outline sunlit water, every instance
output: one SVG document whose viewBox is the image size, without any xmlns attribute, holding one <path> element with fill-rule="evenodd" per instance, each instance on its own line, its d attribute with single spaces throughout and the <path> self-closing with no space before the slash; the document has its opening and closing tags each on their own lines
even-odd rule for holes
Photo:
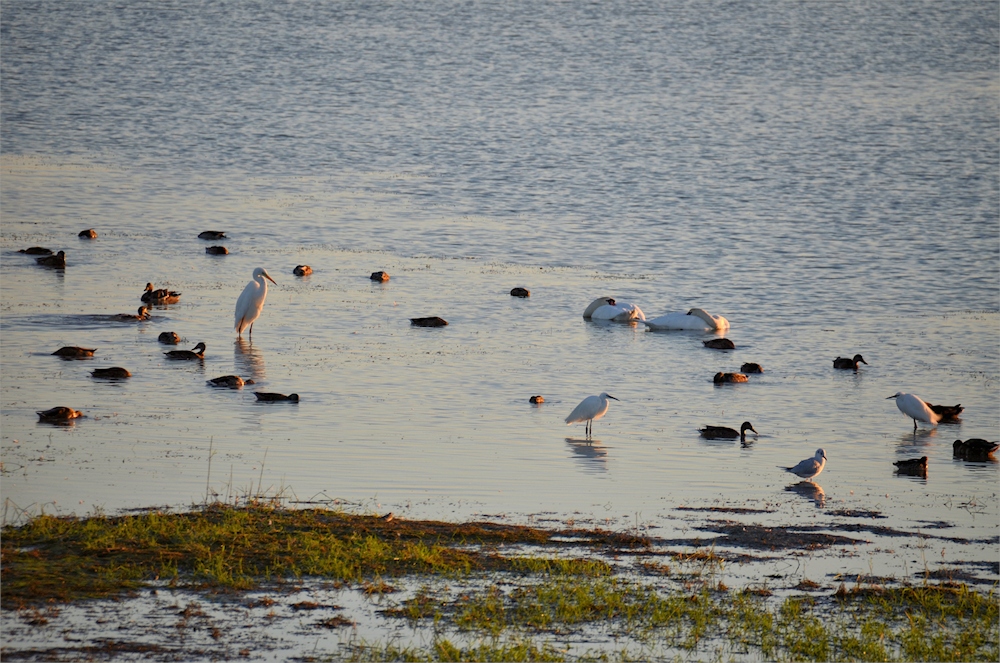
<svg viewBox="0 0 1000 663">
<path fill-rule="evenodd" d="M 833 522 L 830 506 L 880 511 L 886 525 L 915 531 L 940 520 L 950 523 L 947 559 L 997 559 L 997 464 L 955 461 L 950 447 L 955 438 L 997 438 L 1000 413 L 997 28 L 993 3 L 732 5 L 720 3 L 468 4 L 222 3 L 38 3 L 14 1 L 2 9 L 2 231 L 0 235 L 3 495 L 9 520 L 21 510 L 79 514 L 153 505 L 184 505 L 261 491 L 300 501 L 332 500 L 409 517 L 575 520 L 666 535 L 692 525 L 675 507 L 719 504 L 773 509 L 768 523 Z M 650 317 L 698 306 L 730 318 L 736 351 L 707 350 L 704 334 L 585 322 L 580 313 L 599 294 L 637 303 Z M 236 298 L 258 265 L 276 278 L 251 342 L 237 342 L 231 324 Z M 900 390 L 966 408 L 961 424 L 914 427 L 886 397 Z M 925 553 L 870 547 L 856 558 L 831 563 L 838 572 L 913 573 Z M 589 441 L 562 420 L 583 397 L 605 390 L 618 398 Z M 183 292 L 179 305 L 157 307 L 149 323 L 116 323 L 105 316 L 135 312 L 145 282 Z M 818 480 L 827 508 L 782 470 L 823 447 L 830 461 Z M 204 362 L 168 362 L 156 335 L 169 329 L 208 348 Z M 746 419 L 761 433 L 750 446 L 699 439 L 702 424 L 737 426 Z M 43 268 L 17 250 L 36 244 L 68 252 L 66 272 Z M 88 415 L 69 428 L 38 423 L 34 411 L 68 405 Z M 736 370 L 747 360 L 766 369 L 747 384 L 714 386 L 713 373 Z M 928 455 L 927 479 L 895 476 L 893 460 Z M 210 388 L 206 380 L 233 372 L 258 383 L 239 391 Z M 91 360 L 67 361 L 49 355 L 63 344 L 99 348 Z M 134 374 L 127 382 L 94 380 L 91 369 L 122 365 Z M 832 370 L 832 358 L 861 352 L 869 363 L 857 372 Z M 299 403 L 256 403 L 253 389 L 301 394 Z M 408 318 L 434 314 L 450 321 L 444 329 L 411 328 Z M 207 228 L 227 231 L 221 243 L 196 239 Z M 230 256 L 205 255 L 212 244 L 225 244 Z M 376 269 L 392 274 L 385 285 L 368 280 Z M 508 295 L 515 285 L 531 289 L 528 300 Z M 310 264 L 314 275 L 293 277 L 296 264 Z M 79 240 L 76 232 L 92 226 L 100 238 Z"/>
</svg>

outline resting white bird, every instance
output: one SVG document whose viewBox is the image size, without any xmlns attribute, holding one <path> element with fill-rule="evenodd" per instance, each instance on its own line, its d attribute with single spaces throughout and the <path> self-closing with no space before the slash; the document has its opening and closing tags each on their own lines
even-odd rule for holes
<svg viewBox="0 0 1000 663">
<path fill-rule="evenodd" d="M 711 314 L 700 308 L 693 308 L 685 313 L 681 312 L 674 312 L 649 320 L 644 320 L 643 323 L 652 330 L 701 330 L 708 331 L 717 330 L 721 331 L 731 328 L 728 320 L 722 316 Z"/>
<path fill-rule="evenodd" d="M 609 399 L 619 400 L 605 392 L 598 395 L 589 396 L 578 404 L 565 421 L 567 425 L 577 422 L 586 421 L 585 431 L 588 437 L 592 434 L 592 425 L 594 420 L 603 417 L 609 408 Z"/>
<path fill-rule="evenodd" d="M 636 305 L 630 303 L 618 302 L 613 298 L 607 297 L 599 297 L 586 308 L 583 314 L 584 319 L 621 322 L 642 321 L 646 319 L 643 313 Z"/>
<path fill-rule="evenodd" d="M 825 451 L 821 448 L 816 451 L 813 458 L 803 460 L 793 467 L 781 467 L 787 471 L 793 473 L 800 477 L 810 480 L 819 475 L 825 467 L 826 461 Z"/>
<path fill-rule="evenodd" d="M 249 328 L 249 334 L 252 339 L 252 324 L 261 314 L 267 293 L 267 279 L 276 284 L 263 267 L 257 267 L 253 273 L 253 279 L 247 285 L 237 300 L 235 312 L 235 327 L 240 337 L 243 330 Z"/>
</svg>

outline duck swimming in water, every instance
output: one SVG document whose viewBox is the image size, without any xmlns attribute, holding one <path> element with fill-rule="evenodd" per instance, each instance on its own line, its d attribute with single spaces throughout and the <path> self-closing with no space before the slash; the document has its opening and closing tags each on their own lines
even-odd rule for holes
<svg viewBox="0 0 1000 663">
<path fill-rule="evenodd" d="M 227 255 L 229 252 L 227 248 L 223 246 L 213 246 L 206 248 L 206 254 L 213 255 Z"/>
<path fill-rule="evenodd" d="M 307 276 L 312 274 L 313 270 L 310 266 L 306 265 L 297 265 L 293 270 L 293 274 L 297 276 Z"/>
<path fill-rule="evenodd" d="M 977 438 L 971 438 L 965 441 L 960 440 L 955 440 L 953 444 L 953 456 L 970 461 L 987 461 L 991 459 L 995 451 L 1000 448 L 1000 444 Z"/>
<path fill-rule="evenodd" d="M 910 475 L 921 476 L 926 478 L 928 457 L 924 456 L 920 458 L 900 460 L 893 463 L 897 468 L 897 473 Z"/>
<path fill-rule="evenodd" d="M 760 374 L 764 372 L 760 364 L 751 362 L 743 363 L 740 370 L 743 373 L 753 373 Z"/>
<path fill-rule="evenodd" d="M 625 302 L 619 302 L 610 297 L 599 297 L 589 304 L 583 314 L 583 318 L 588 320 L 599 321 L 629 322 L 644 321 L 646 316 L 636 305 Z"/>
<path fill-rule="evenodd" d="M 860 354 L 855 354 L 852 360 L 844 357 L 837 357 L 833 362 L 833 367 L 837 369 L 853 370 L 857 371 L 859 362 L 860 363 L 868 364 Z"/>
<path fill-rule="evenodd" d="M 699 431 L 702 437 L 708 439 L 731 439 L 740 438 L 742 443 L 746 443 L 746 430 L 753 431 L 757 436 L 757 432 L 749 421 L 744 421 L 739 431 L 728 427 L 716 426 L 707 426 Z"/>
<path fill-rule="evenodd" d="M 30 255 L 52 255 L 53 251 L 47 248 L 41 247 L 28 247 L 30 248 L 18 250 L 18 252 L 23 254 Z"/>
<path fill-rule="evenodd" d="M 297 402 L 300 400 L 298 394 L 293 393 L 293 394 L 286 395 L 278 393 L 260 392 L 254 392 L 258 401 L 270 402 L 285 401 Z"/>
<path fill-rule="evenodd" d="M 92 357 L 97 349 L 91 349 L 74 346 L 65 346 L 52 353 L 53 356 L 68 357 L 72 358 L 75 357 Z"/>
<path fill-rule="evenodd" d="M 412 318 L 410 320 L 412 326 L 429 327 L 440 327 L 447 326 L 448 322 L 442 318 L 435 316 L 434 317 Z"/>
<path fill-rule="evenodd" d="M 373 272 L 370 276 L 370 280 L 380 282 L 385 282 L 390 280 L 390 276 L 387 272 L 383 271 Z"/>
<path fill-rule="evenodd" d="M 939 422 L 948 422 L 957 421 L 959 416 L 964 409 L 960 404 L 953 406 L 936 405 L 927 403 L 927 406 L 940 417 Z"/>
<path fill-rule="evenodd" d="M 70 420 L 84 416 L 82 412 L 71 409 L 73 408 L 59 406 L 61 407 L 55 407 L 45 411 L 38 411 L 35 413 L 39 416 L 40 421 L 55 422 L 69 422 Z"/>
<path fill-rule="evenodd" d="M 130 378 L 131 374 L 127 369 L 120 367 L 112 367 L 108 368 L 99 368 L 92 371 L 91 375 L 95 378 L 118 379 Z"/>
<path fill-rule="evenodd" d="M 50 267 L 59 268 L 61 269 L 66 267 L 65 252 L 61 250 L 56 254 L 36 258 L 36 262 L 40 265 Z"/>
<path fill-rule="evenodd" d="M 199 342 L 192 350 L 177 350 L 169 351 L 164 353 L 168 359 L 186 360 L 199 359 L 203 359 L 206 350 L 206 346 L 203 342 Z"/>
<path fill-rule="evenodd" d="M 228 375 L 215 378 L 208 381 L 208 384 L 218 387 L 224 387 L 236 389 L 242 388 L 245 385 L 254 384 L 254 380 L 250 379 L 245 380 L 239 376 L 235 375 Z"/>
<path fill-rule="evenodd" d="M 171 344 L 175 345 L 180 342 L 180 338 L 178 334 L 174 332 L 170 331 L 168 332 L 161 332 L 158 337 L 158 342 L 165 344 Z"/>
<path fill-rule="evenodd" d="M 530 292 L 528 289 L 521 287 L 515 287 L 510 291 L 510 295 L 514 297 L 525 298 L 530 297 Z"/>
<path fill-rule="evenodd" d="M 204 231 L 198 234 L 198 238 L 205 240 L 218 240 L 226 238 L 224 231 Z"/>
<path fill-rule="evenodd" d="M 731 383 L 743 383 L 748 381 L 748 376 L 741 373 L 731 373 L 717 372 L 713 378 L 713 382 L 716 384 Z"/>
<path fill-rule="evenodd" d="M 98 236 L 97 232 L 93 228 L 87 229 L 79 232 L 78 237 L 86 239 L 96 239 Z"/>
<path fill-rule="evenodd" d="M 693 308 L 685 312 L 675 312 L 666 314 L 650 320 L 644 320 L 644 324 L 652 330 L 690 330 L 713 331 L 724 331 L 730 328 L 730 322 L 722 316 L 711 314 L 700 308 Z"/>
<path fill-rule="evenodd" d="M 114 319 L 122 321 L 141 321 L 148 320 L 150 316 L 148 307 L 144 306 L 140 306 L 137 310 L 137 314 L 134 315 L 130 314 L 118 314 L 114 316 Z"/>
<path fill-rule="evenodd" d="M 144 292 L 141 296 L 141 301 L 159 304 L 173 304 L 178 302 L 181 293 L 168 290 L 169 289 L 154 289 L 153 283 L 147 283 Z"/>
<path fill-rule="evenodd" d="M 712 339 L 707 341 L 703 341 L 703 345 L 707 348 L 718 349 L 735 349 L 735 345 L 729 338 L 723 338 L 719 339 Z"/>
</svg>

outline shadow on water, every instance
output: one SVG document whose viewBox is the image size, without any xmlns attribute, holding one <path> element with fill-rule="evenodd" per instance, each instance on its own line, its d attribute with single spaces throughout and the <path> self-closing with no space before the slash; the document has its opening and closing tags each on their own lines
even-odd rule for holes
<svg viewBox="0 0 1000 663">
<path fill-rule="evenodd" d="M 574 458 L 580 462 L 584 470 L 591 473 L 600 473 L 607 472 L 607 458 L 608 452 L 607 448 L 600 444 L 600 440 L 591 440 L 576 438 L 565 438 L 566 442 L 569 446 Z"/>
<path fill-rule="evenodd" d="M 808 481 L 803 481 L 788 486 L 784 489 L 789 492 L 794 492 L 811 501 L 815 504 L 817 508 L 821 508 L 825 506 L 826 497 L 823 488 L 814 482 Z"/>
<path fill-rule="evenodd" d="M 250 378 L 259 383 L 266 378 L 266 373 L 265 364 L 261 352 L 253 347 L 252 343 L 242 338 L 238 338 L 234 343 L 234 362 L 237 374 L 245 379 Z"/>
</svg>

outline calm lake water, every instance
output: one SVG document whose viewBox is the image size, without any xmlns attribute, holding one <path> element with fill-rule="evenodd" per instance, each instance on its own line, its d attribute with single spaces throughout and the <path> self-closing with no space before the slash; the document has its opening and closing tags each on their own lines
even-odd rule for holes
<svg viewBox="0 0 1000 663">
<path fill-rule="evenodd" d="M 772 511 L 755 522 L 832 524 L 831 508 L 878 511 L 885 525 L 912 531 L 947 522 L 941 560 L 998 560 L 998 465 L 952 459 L 955 438 L 997 438 L 1000 427 L 1000 66 L 995 2 L 859 3 L 485 2 L 370 3 L 132 2 L 44 3 L 6 0 L 0 14 L 0 296 L 0 453 L 5 516 L 186 505 L 261 490 L 299 501 L 338 500 L 359 509 L 452 520 L 502 516 L 514 521 L 576 521 L 669 534 L 692 526 L 677 506 L 751 506 Z M 705 334 L 586 322 L 580 313 L 601 294 L 636 303 L 651 317 L 696 306 L 728 317 L 735 351 L 706 350 Z M 927 561 L 917 540 L 868 547 L 824 562 L 832 572 L 911 573 Z M 258 265 L 275 278 L 251 343 L 238 341 L 232 327 L 235 300 Z M 960 424 L 914 427 L 886 397 L 899 391 L 966 408 Z M 618 398 L 589 441 L 562 420 L 583 397 L 606 391 Z M 149 322 L 117 323 L 106 316 L 134 312 L 146 281 L 183 293 L 179 304 L 156 308 Z M 823 447 L 828 457 L 819 500 L 781 470 Z M 748 419 L 760 433 L 751 446 L 701 440 L 697 429 L 706 424 L 737 426 Z M 180 333 L 182 349 L 206 342 L 205 362 L 167 362 L 158 333 Z M 67 252 L 65 271 L 46 269 L 16 251 L 36 244 Z M 87 416 L 68 428 L 39 423 L 34 412 L 58 405 L 81 409 Z M 746 384 L 714 386 L 712 375 L 758 361 L 766 371 Z M 893 460 L 928 455 L 927 479 L 896 476 Z M 239 391 L 210 388 L 205 380 L 233 372 L 258 383 Z M 49 354 L 64 344 L 98 348 L 94 359 L 67 362 Z M 134 375 L 124 383 L 94 380 L 91 369 L 122 365 Z M 255 402 L 254 389 L 301 394 L 299 404 Z M 832 358 L 859 353 L 869 362 L 857 372 L 832 370 Z M 408 318 L 436 314 L 450 321 L 444 329 L 411 328 Z M 227 232 L 222 243 L 196 238 L 208 228 Z M 229 256 L 206 256 L 205 247 L 220 243 Z M 314 267 L 309 278 L 291 275 L 298 263 Z M 367 278 L 376 269 L 392 274 L 384 285 Z M 531 289 L 528 300 L 508 295 L 515 285 Z M 96 241 L 76 237 L 85 228 L 97 229 Z"/>
</svg>

